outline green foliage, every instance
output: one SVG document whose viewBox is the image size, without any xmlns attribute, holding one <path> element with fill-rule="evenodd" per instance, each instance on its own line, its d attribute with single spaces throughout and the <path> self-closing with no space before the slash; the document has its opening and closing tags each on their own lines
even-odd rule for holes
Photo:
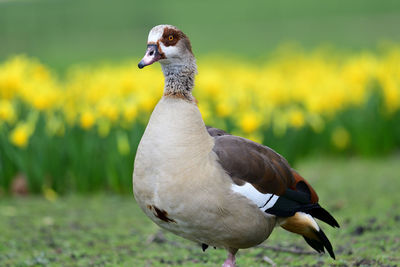
<svg viewBox="0 0 400 267">
<path fill-rule="evenodd" d="M 0 179 L 0 187 L 7 190 L 10 186 L 12 178 L 19 172 L 28 174 L 29 187 L 32 192 L 41 192 L 44 187 L 52 188 L 61 194 L 72 191 L 82 192 L 107 191 L 122 193 L 130 192 L 134 155 L 141 136 L 144 130 L 144 125 L 137 124 L 126 130 L 129 141 L 132 145 L 130 153 L 122 155 L 118 150 L 117 141 L 118 129 L 112 129 L 107 137 L 99 137 L 95 130 L 85 131 L 76 127 L 67 130 L 64 137 L 54 136 L 50 137 L 46 134 L 43 119 L 39 123 L 28 147 L 24 149 L 17 148 L 8 142 L 7 130 L 0 131 L 0 142 L 2 149 L 0 156 L 0 172 L 2 179 Z"/>
</svg>

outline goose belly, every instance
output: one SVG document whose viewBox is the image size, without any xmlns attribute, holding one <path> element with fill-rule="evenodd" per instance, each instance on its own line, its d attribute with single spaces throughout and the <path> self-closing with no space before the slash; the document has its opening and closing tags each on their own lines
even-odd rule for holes
<svg viewBox="0 0 400 267">
<path fill-rule="evenodd" d="M 142 209 L 151 220 L 161 227 L 189 240 L 218 247 L 224 247 L 247 248 L 261 243 L 270 235 L 276 223 L 275 216 L 270 216 L 260 211 L 258 207 L 246 198 L 230 190 L 230 182 L 224 178 L 214 176 L 204 177 L 205 173 L 196 176 L 197 170 L 183 180 L 179 177 L 160 177 L 156 172 L 152 178 L 157 177 L 157 181 L 151 187 L 147 187 L 139 182 L 147 179 L 138 179 L 134 186 L 135 198 Z M 170 183 L 163 183 L 167 179 Z M 176 183 L 171 181 L 181 181 Z"/>
</svg>

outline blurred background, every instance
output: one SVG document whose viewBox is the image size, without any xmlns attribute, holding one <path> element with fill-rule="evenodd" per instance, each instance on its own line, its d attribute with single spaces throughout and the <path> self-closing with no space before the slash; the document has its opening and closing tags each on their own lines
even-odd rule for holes
<svg viewBox="0 0 400 267">
<path fill-rule="evenodd" d="M 0 27 L 1 36 L 0 57 L 3 61 L 16 54 L 23 54 L 37 58 L 45 65 L 56 71 L 65 71 L 71 64 L 82 63 L 117 62 L 140 58 L 144 52 L 148 31 L 154 26 L 160 24 L 170 24 L 177 25 L 190 37 L 196 55 L 201 56 L 213 53 L 238 55 L 247 60 L 262 59 L 284 43 L 295 42 L 309 51 L 327 44 L 344 51 L 358 51 L 367 49 L 374 50 L 385 41 L 394 42 L 400 41 L 400 34 L 398 30 L 400 4 L 396 0 L 373 1 L 354 0 L 350 2 L 341 0 L 322 4 L 315 0 L 297 1 L 264 1 L 258 0 L 247 3 L 220 1 L 163 1 L 155 0 L 150 3 L 143 1 L 131 1 L 117 0 L 112 2 L 103 0 L 66 1 L 62 0 L 19 0 L 11 1 L 1 0 Z"/>
<path fill-rule="evenodd" d="M 51 0 L 23 1 L 0 1 L 0 66 L 0 138 L 1 142 L 0 167 L 0 186 L 3 192 L 9 192 L 12 180 L 19 174 L 28 178 L 29 190 L 38 193 L 46 186 L 59 192 L 108 190 L 120 192 L 131 192 L 130 184 L 134 153 L 152 109 L 162 93 L 163 83 L 159 65 L 140 71 L 135 66 L 144 54 L 148 32 L 153 26 L 164 23 L 176 25 L 190 36 L 199 66 L 199 73 L 194 94 L 200 101 L 200 107 L 207 124 L 212 125 L 269 145 L 287 157 L 292 164 L 308 153 L 341 153 L 345 155 L 378 155 L 396 152 L 400 144 L 399 115 L 400 98 L 399 79 L 400 4 L 396 1 L 338 1 L 321 4 L 316 1 L 255 1 L 251 3 L 162 1 L 143 2 L 135 1 L 55 1 Z"/>
<path fill-rule="evenodd" d="M 295 1 L 214 1 L 42 0 L 0 0 L 0 200 L 4 204 L 0 214 L 10 219 L 25 213 L 23 207 L 28 201 L 10 199 L 10 195 L 41 195 L 45 200 L 26 198 L 35 203 L 28 209 L 38 210 L 40 225 L 54 225 L 57 217 L 44 215 L 43 210 L 56 213 L 69 205 L 78 209 L 88 193 L 114 193 L 130 196 L 118 200 L 101 197 L 97 200 L 105 210 L 93 204 L 88 222 L 103 212 L 118 212 L 116 206 L 131 209 L 132 174 L 135 152 L 152 110 L 162 94 L 163 78 L 159 64 L 139 70 L 137 64 L 145 52 L 148 31 L 157 24 L 174 24 L 190 37 L 199 68 L 194 94 L 206 123 L 270 146 L 288 159 L 290 163 L 313 182 L 329 207 L 335 210 L 347 229 L 344 233 L 362 234 L 366 231 L 376 229 L 380 218 L 393 218 L 394 225 L 398 225 L 400 210 L 392 206 L 400 201 L 395 188 L 399 188 L 400 106 L 400 2 L 395 0 L 319 1 L 315 0 Z M 347 256 L 351 265 L 356 263 L 347 244 L 373 241 L 376 237 L 362 235 L 364 239 L 350 241 L 342 236 L 343 244 L 339 253 Z M 361 249 L 356 253 L 363 254 L 373 264 L 392 263 L 398 260 L 392 252 L 382 261 L 370 259 L 371 251 Z M 351 216 L 359 210 L 364 223 L 353 222 Z M 389 240 L 392 247 L 386 251 L 398 251 L 399 239 Z M 33 265 L 42 260 L 35 252 L 33 258 L 26 257 Z M 66 202 L 65 206 L 42 206 L 47 204 Z M 1 258 L 12 265 L 19 262 L 6 257 Z M 381 200 L 371 199 L 365 195 L 379 195 Z M 287 257 L 280 257 L 282 265 L 288 264 Z M 375 210 L 380 216 L 369 213 Z"/>
</svg>

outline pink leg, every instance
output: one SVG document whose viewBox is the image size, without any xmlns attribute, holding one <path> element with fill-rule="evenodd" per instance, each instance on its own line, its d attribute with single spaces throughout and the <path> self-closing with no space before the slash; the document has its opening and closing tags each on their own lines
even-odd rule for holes
<svg viewBox="0 0 400 267">
<path fill-rule="evenodd" d="M 230 250 L 228 253 L 228 256 L 223 265 L 221 266 L 224 267 L 234 267 L 236 266 L 235 255 L 237 251 L 237 249 L 233 254 Z"/>
</svg>

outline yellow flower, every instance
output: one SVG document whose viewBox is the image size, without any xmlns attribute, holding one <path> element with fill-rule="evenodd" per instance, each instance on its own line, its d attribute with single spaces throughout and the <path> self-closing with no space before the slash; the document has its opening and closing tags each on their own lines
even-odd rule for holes
<svg viewBox="0 0 400 267">
<path fill-rule="evenodd" d="M 87 130 L 91 128 L 94 124 L 95 122 L 95 118 L 92 112 L 89 111 L 85 111 L 81 116 L 80 120 L 80 124 L 83 129 Z"/>
<path fill-rule="evenodd" d="M 210 109 L 208 104 L 204 101 L 205 102 L 200 102 L 198 106 L 201 113 L 204 121 L 206 122 L 210 119 L 211 115 Z"/>
<path fill-rule="evenodd" d="M 14 97 L 16 92 L 19 88 L 21 83 L 21 79 L 17 75 L 10 73 L 6 73 L 2 75 L 0 75 L 0 98 L 11 99 Z"/>
<path fill-rule="evenodd" d="M 340 150 L 344 150 L 350 143 L 350 135 L 348 131 L 343 127 L 336 127 L 332 133 L 331 140 L 334 146 Z"/>
<path fill-rule="evenodd" d="M 303 113 L 299 110 L 294 110 L 289 113 L 289 121 L 290 125 L 294 127 L 295 128 L 301 128 L 303 125 L 304 127 L 305 119 Z"/>
<path fill-rule="evenodd" d="M 37 64 L 36 67 L 33 68 L 33 78 L 43 82 L 49 79 L 50 79 L 50 73 L 43 65 Z"/>
<path fill-rule="evenodd" d="M 141 108 L 142 108 L 147 112 L 151 112 L 155 105 L 157 100 L 154 96 L 155 95 L 147 94 L 143 94 L 140 100 L 140 104 Z"/>
<path fill-rule="evenodd" d="M 224 117 L 222 118 L 229 116 L 232 112 L 232 106 L 226 102 L 219 102 L 216 107 L 216 111 L 219 117 Z"/>
<path fill-rule="evenodd" d="M 10 122 L 14 121 L 15 117 L 15 113 L 14 109 L 12 105 L 9 101 L 5 100 L 0 100 L 0 120 L 4 120 L 5 121 Z"/>
<path fill-rule="evenodd" d="M 55 89 L 49 88 L 47 90 L 43 90 L 39 92 L 34 92 L 33 88 L 32 91 L 33 95 L 30 97 L 30 101 L 32 101 L 33 106 L 38 110 L 43 110 L 50 109 L 55 103 L 58 97 L 56 91 L 52 91 Z"/>
<path fill-rule="evenodd" d="M 249 113 L 244 114 L 242 118 L 240 119 L 239 124 L 242 130 L 246 133 L 251 133 L 258 129 L 261 123 L 261 119 L 256 114 L 252 112 L 247 112 Z"/>
<path fill-rule="evenodd" d="M 386 107 L 389 112 L 393 112 L 397 110 L 400 106 L 400 80 L 397 85 L 394 79 L 386 79 L 383 84 L 383 92 L 385 97 L 385 101 Z"/>
<path fill-rule="evenodd" d="M 125 105 L 123 113 L 124 117 L 124 118 L 127 122 L 131 122 L 136 118 L 137 114 L 138 113 L 137 108 L 133 103 L 130 103 Z"/>
<path fill-rule="evenodd" d="M 114 104 L 108 101 L 101 103 L 98 108 L 101 115 L 113 122 L 117 120 L 119 116 L 118 110 L 116 104 Z"/>
<path fill-rule="evenodd" d="M 0 98 L 4 98 L 9 99 L 13 98 L 18 92 L 23 82 L 23 77 L 26 72 L 26 68 L 28 64 L 28 61 L 25 57 L 17 56 L 4 64 L 0 70 Z"/>
<path fill-rule="evenodd" d="M 11 143 L 18 147 L 23 148 L 27 147 L 28 141 L 32 133 L 32 130 L 28 123 L 20 123 L 14 128 L 10 135 L 10 139 Z"/>
<path fill-rule="evenodd" d="M 226 62 L 202 59 L 194 93 L 199 101 L 199 108 L 207 124 L 226 126 L 246 136 L 262 137 L 261 125 L 270 125 L 274 135 L 283 136 L 289 127 L 300 129 L 307 124 L 317 133 L 321 133 L 326 125 L 342 110 L 362 107 L 375 88 L 384 96 L 385 119 L 391 119 L 400 108 L 400 72 L 398 66 L 400 58 L 400 47 L 394 47 L 381 54 L 364 52 L 340 58 L 323 51 L 308 53 L 297 50 L 283 49 L 277 57 L 273 57 L 262 65 L 245 64 L 237 59 Z M 63 83 L 59 83 L 56 76 L 45 66 L 35 60 L 24 57 L 16 57 L 0 64 L 0 125 L 14 124 L 21 110 L 22 114 L 37 114 L 28 119 L 25 127 L 15 128 L 9 138 L 14 145 L 21 147 L 26 146 L 39 116 L 46 116 L 46 130 L 49 135 L 62 135 L 67 128 L 77 126 L 85 130 L 92 129 L 96 124 L 99 136 L 107 136 L 112 128 L 131 128 L 134 122 L 147 123 L 148 117 L 162 93 L 162 72 L 156 68 L 150 68 L 137 72 L 135 64 L 116 66 L 105 66 L 89 68 L 77 66 L 66 75 Z M 335 147 L 348 147 L 351 136 L 344 130 L 336 129 L 329 138 Z"/>
</svg>

